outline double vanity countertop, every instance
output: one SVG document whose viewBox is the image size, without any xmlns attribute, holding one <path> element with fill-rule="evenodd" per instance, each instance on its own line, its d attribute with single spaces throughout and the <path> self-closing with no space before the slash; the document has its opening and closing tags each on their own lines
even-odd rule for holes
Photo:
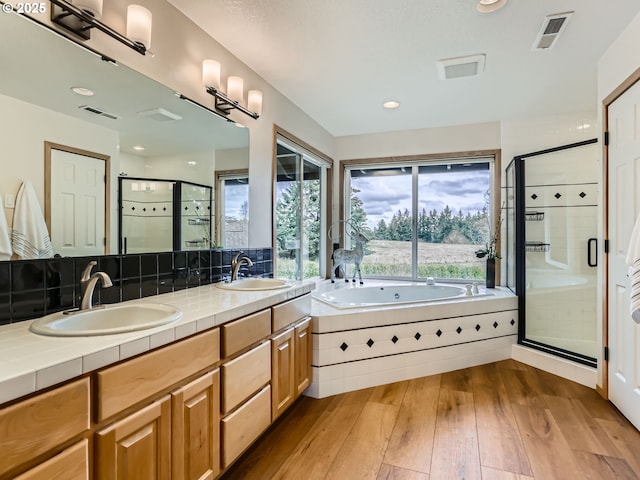
<svg viewBox="0 0 640 480">
<path fill-rule="evenodd" d="M 316 288 L 314 281 L 291 282 L 291 287 L 275 290 L 243 291 L 220 289 L 215 284 L 124 302 L 116 305 L 153 303 L 172 305 L 182 311 L 182 317 L 172 323 L 149 329 L 117 334 L 85 337 L 49 337 L 33 333 L 28 329 L 34 320 L 20 322 L 0 327 L 0 404 L 46 388 L 95 370 L 181 339 L 305 294 Z"/>
</svg>

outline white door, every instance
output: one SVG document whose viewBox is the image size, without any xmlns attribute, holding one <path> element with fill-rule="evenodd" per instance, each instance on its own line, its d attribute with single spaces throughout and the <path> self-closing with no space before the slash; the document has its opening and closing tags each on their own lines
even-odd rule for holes
<svg viewBox="0 0 640 480">
<path fill-rule="evenodd" d="M 51 149 L 51 237 L 54 253 L 64 256 L 104 255 L 105 251 L 105 161 L 95 158 L 55 149 Z"/>
<path fill-rule="evenodd" d="M 610 144 L 608 149 L 609 155 L 608 174 L 609 178 L 608 209 L 609 233 L 608 309 L 609 361 L 609 398 L 636 427 L 640 429 L 640 327 L 631 318 L 629 307 L 629 281 L 625 259 L 634 222 L 640 212 L 640 112 L 640 82 L 638 82 L 610 105 L 608 120 Z"/>
</svg>

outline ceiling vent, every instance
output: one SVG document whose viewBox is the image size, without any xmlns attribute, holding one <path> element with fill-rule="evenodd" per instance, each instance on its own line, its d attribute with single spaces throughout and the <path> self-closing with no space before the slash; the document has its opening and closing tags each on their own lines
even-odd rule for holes
<svg viewBox="0 0 640 480">
<path fill-rule="evenodd" d="M 181 120 L 183 118 L 179 115 L 169 111 L 162 108 L 155 108 L 150 110 L 142 111 L 138 112 L 138 115 L 149 118 L 156 121 L 160 122 L 164 122 L 177 120 Z"/>
<path fill-rule="evenodd" d="M 564 30 L 573 12 L 567 12 L 563 13 L 551 15 L 546 17 L 531 50 L 546 50 L 551 48 L 556 44 L 559 37 Z"/>
<path fill-rule="evenodd" d="M 77 107 L 88 112 L 114 120 L 116 120 L 120 118 L 117 116 L 104 111 L 98 108 L 87 105 L 83 105 L 79 107 Z"/>
<path fill-rule="evenodd" d="M 478 75 L 484 71 L 485 59 L 485 54 L 474 55 L 441 60 L 437 62 L 438 74 L 440 79 L 444 80 Z"/>
</svg>

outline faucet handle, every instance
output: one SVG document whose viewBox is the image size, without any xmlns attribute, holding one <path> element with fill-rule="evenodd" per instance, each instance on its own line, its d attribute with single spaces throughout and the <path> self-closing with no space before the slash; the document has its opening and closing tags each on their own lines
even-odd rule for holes
<svg viewBox="0 0 640 480">
<path fill-rule="evenodd" d="M 96 264 L 97 266 L 97 261 L 90 261 L 83 271 L 81 275 L 80 281 L 82 282 L 86 282 L 90 279 L 91 273 L 91 271 Z"/>
</svg>

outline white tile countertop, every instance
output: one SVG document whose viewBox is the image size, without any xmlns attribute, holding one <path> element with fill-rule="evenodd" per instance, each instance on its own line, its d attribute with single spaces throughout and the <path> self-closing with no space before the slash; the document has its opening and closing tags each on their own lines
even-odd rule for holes
<svg viewBox="0 0 640 480">
<path fill-rule="evenodd" d="M 119 304 L 159 303 L 172 305 L 182 310 L 182 317 L 174 322 L 150 329 L 125 333 L 85 337 L 53 337 L 34 334 L 28 328 L 34 320 L 24 321 L 0 327 L 0 404 L 51 386 L 114 363 L 222 324 L 307 293 L 315 288 L 314 281 L 294 282 L 287 289 L 254 291 L 235 291 L 218 288 L 214 284 L 130 301 Z"/>
</svg>

